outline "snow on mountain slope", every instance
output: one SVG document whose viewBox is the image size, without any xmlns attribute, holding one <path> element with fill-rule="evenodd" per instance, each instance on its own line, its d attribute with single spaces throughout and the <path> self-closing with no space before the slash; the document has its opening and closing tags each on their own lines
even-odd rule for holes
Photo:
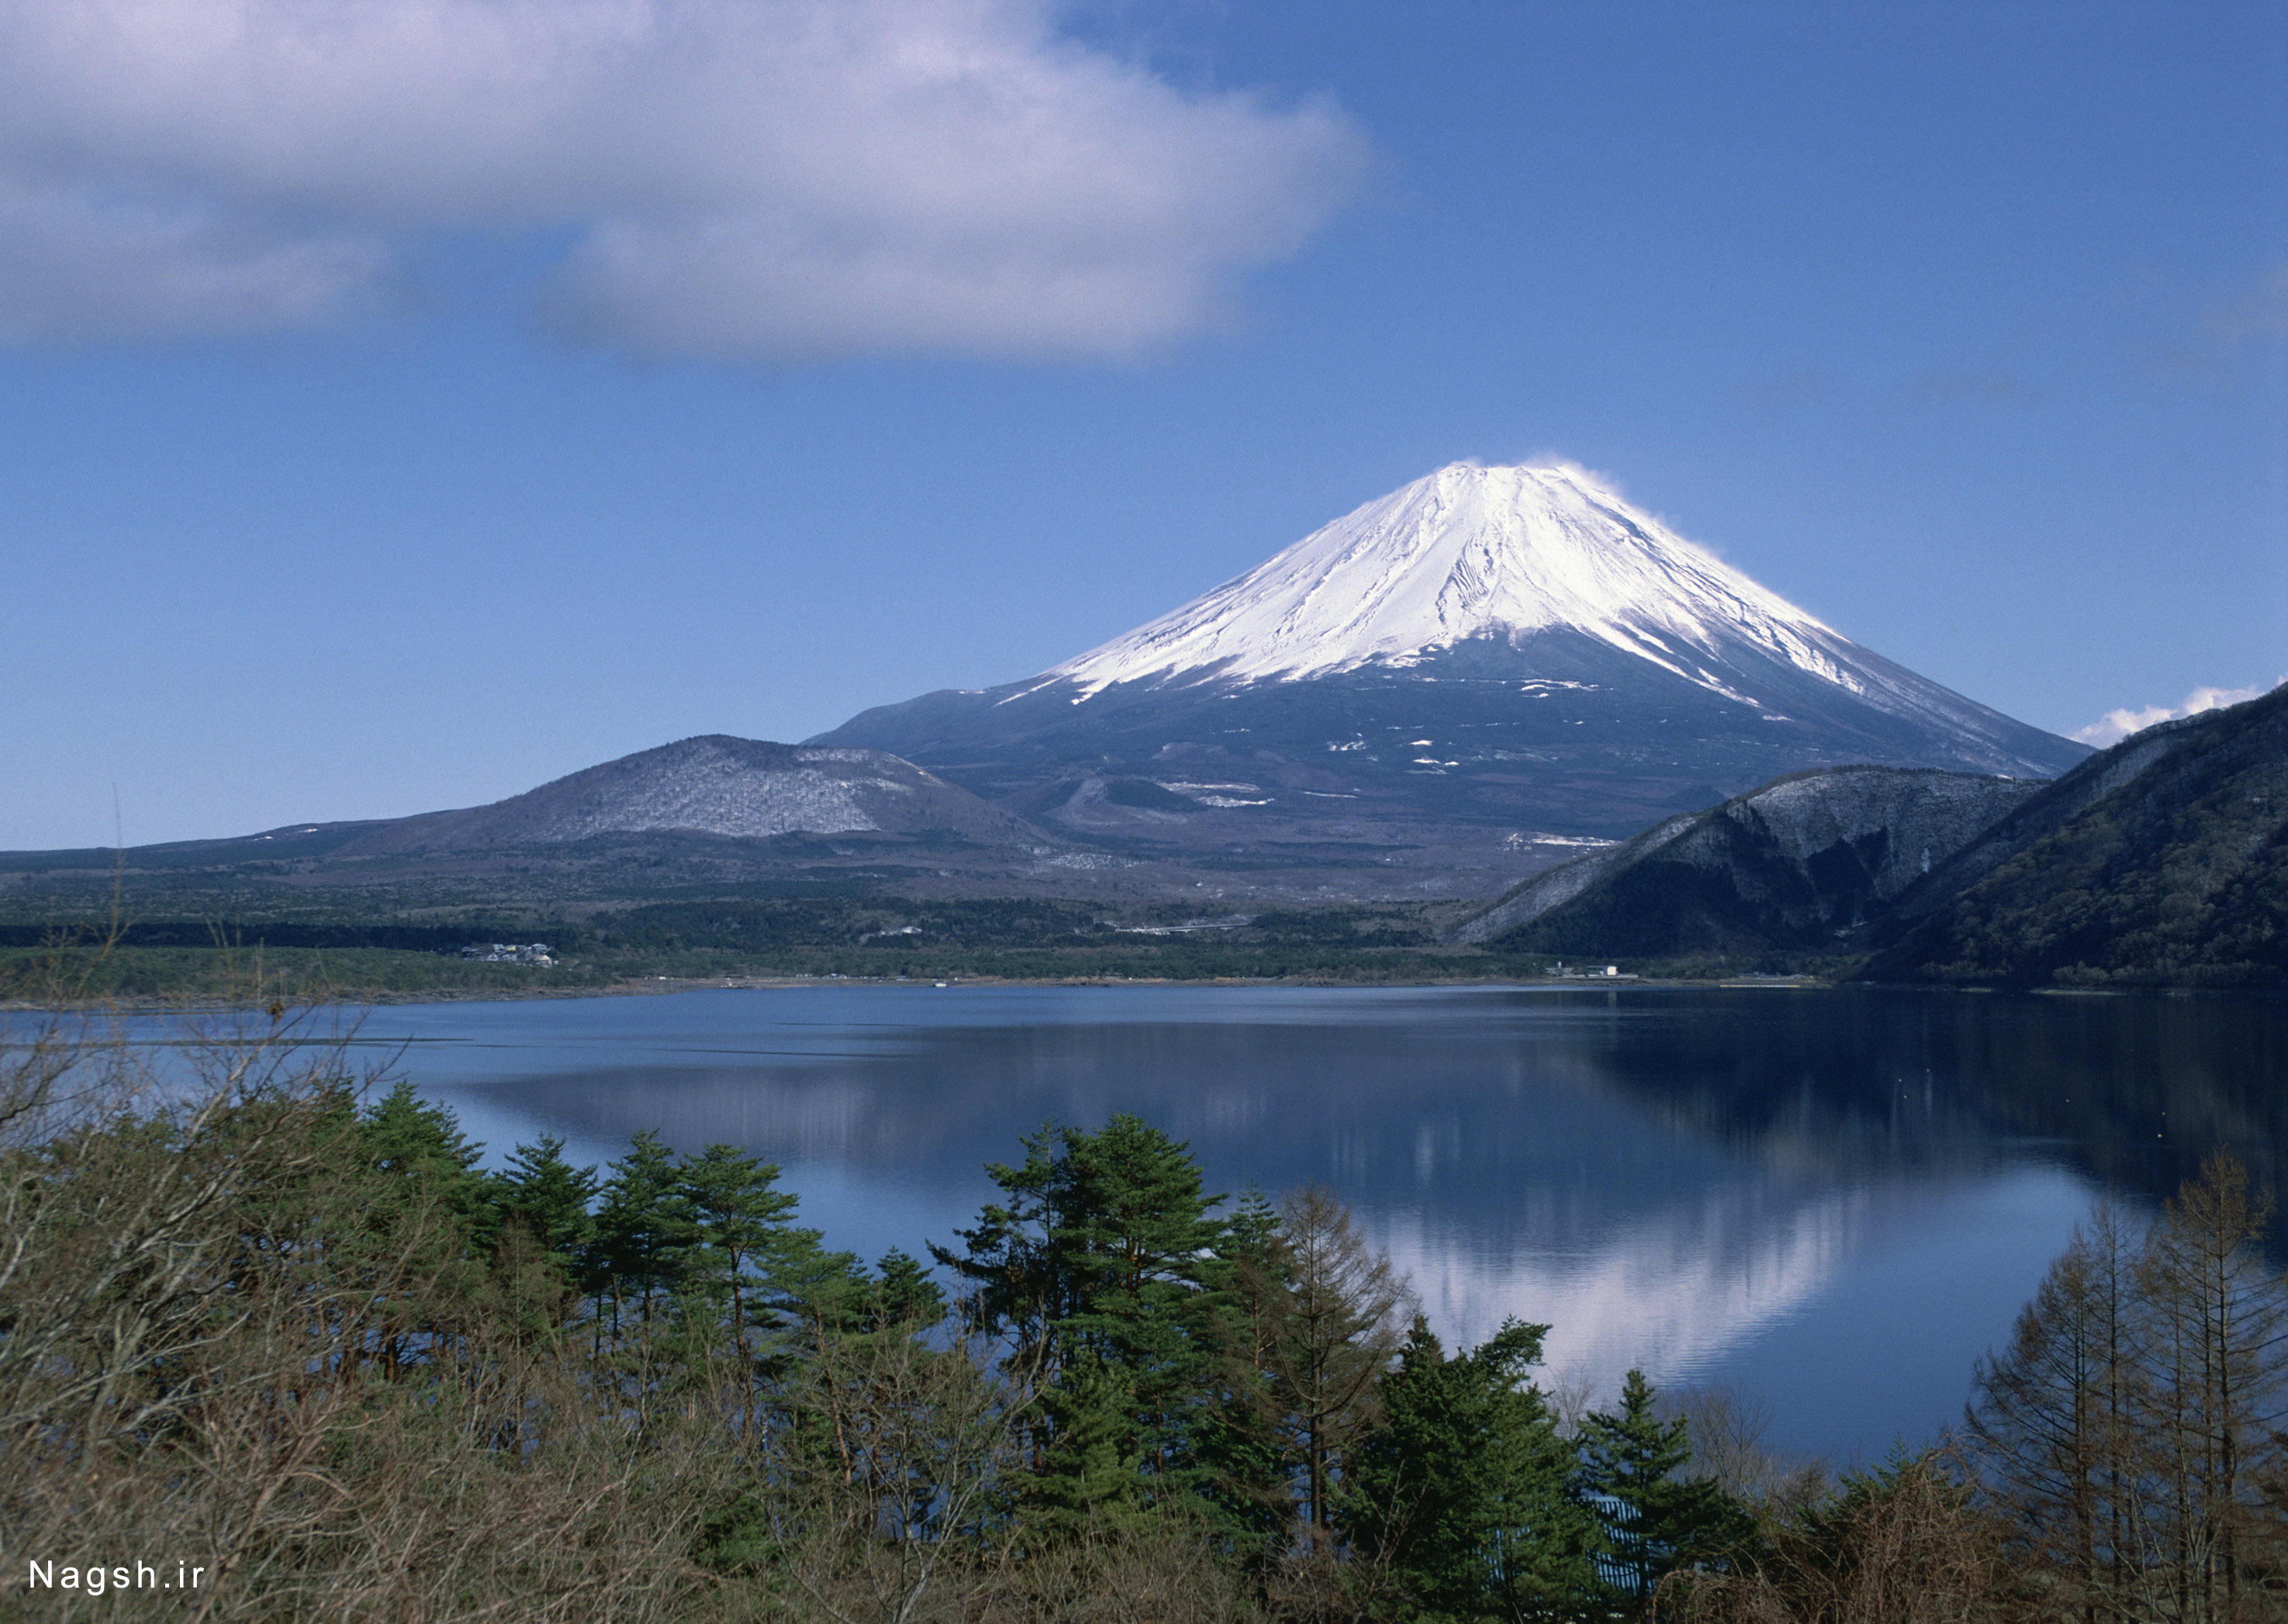
<svg viewBox="0 0 2288 1624">
<path fill-rule="evenodd" d="M 601 836 L 671 832 L 750 839 L 799 835 L 941 830 L 972 839 L 1005 842 L 1025 835 L 1022 826 L 961 789 L 894 756 L 862 749 L 798 747 L 709 734 L 594 766 L 490 806 L 426 814 L 379 826 L 343 848 L 345 856 L 573 842 Z"/>
<path fill-rule="evenodd" d="M 1517 639 L 1534 631 L 1568 626 L 1731 700 L 1759 703 L 1728 683 L 1720 667 L 1746 646 L 1882 706 L 1888 675 L 1863 669 L 1847 639 L 1630 505 L 1584 471 L 1569 465 L 1485 467 L 1456 463 L 1369 503 L 1297 543 L 1257 568 L 1164 616 L 1043 674 L 1019 692 L 1071 682 L 1083 700 L 1115 684 L 1149 680 L 1299 678 L 1352 669 L 1373 661 L 1394 664 L 1478 637 Z"/>
<path fill-rule="evenodd" d="M 1680 809 L 1704 806 L 1784 772 L 1855 763 L 2038 778 L 2068 770 L 2086 749 L 2014 720 L 1855 643 L 1644 514 L 1577 467 L 1453 464 L 1361 508 L 1191 603 L 1042 674 L 995 688 L 940 691 L 865 711 L 811 742 L 886 749 L 1005 806 L 1110 837 L 1103 820 L 1119 814 L 1156 839 L 1206 819 L 1331 827 L 1366 816 L 1602 837 L 1632 833 Z M 1245 783 L 1243 803 L 1184 806 L 1178 781 Z"/>
</svg>

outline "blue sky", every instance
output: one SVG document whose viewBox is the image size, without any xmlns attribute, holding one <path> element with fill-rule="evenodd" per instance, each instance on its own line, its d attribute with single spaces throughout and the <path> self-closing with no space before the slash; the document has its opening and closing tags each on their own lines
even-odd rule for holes
<svg viewBox="0 0 2288 1624">
<path fill-rule="evenodd" d="M 1870 648 L 2057 732 L 2288 676 L 2288 16 L 2276 4 L 1855 6 L 949 0 L 0 0 L 0 848 L 109 844 L 169 840 L 485 802 L 620 754 L 704 731 L 799 739 L 873 703 L 1027 676 L 1175 606 L 1361 503 L 1450 460 L 1567 456 Z"/>
</svg>

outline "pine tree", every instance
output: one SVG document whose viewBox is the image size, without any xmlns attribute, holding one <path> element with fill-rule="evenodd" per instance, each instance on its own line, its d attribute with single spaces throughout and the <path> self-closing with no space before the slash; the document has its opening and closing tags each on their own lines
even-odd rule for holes
<svg viewBox="0 0 2288 1624">
<path fill-rule="evenodd" d="M 919 1331 L 936 1326 L 943 1319 L 948 1306 L 945 1293 L 918 1260 L 894 1247 L 878 1261 L 870 1311 L 869 1328 Z"/>
<path fill-rule="evenodd" d="M 1136 1394 L 1128 1370 L 1085 1349 L 1067 1360 L 1057 1382 L 1043 1393 L 1042 1405 L 1053 1424 L 1038 1467 L 1021 1487 L 1021 1504 L 1029 1533 L 1063 1542 L 1135 1525 L 1144 1514 L 1147 1504 L 1135 1414 Z"/>
<path fill-rule="evenodd" d="M 1599 1564 L 1615 1601 L 1629 1614 L 1641 1610 L 1665 1573 L 1712 1558 L 1746 1542 L 1752 1520 L 1707 1477 L 1684 1477 L 1692 1454 L 1686 1418 L 1661 1419 L 1655 1411 L 1655 1391 L 1640 1369 L 1627 1372 L 1618 1411 L 1593 1412 L 1584 1418 L 1578 1446 L 1581 1463 L 1577 1482 L 1580 1495 L 1601 1525 L 1603 1548 Z"/>
<path fill-rule="evenodd" d="M 354 1241 L 343 1247 L 342 1262 L 368 1270 L 376 1297 L 396 1305 L 380 1337 L 382 1367 L 393 1374 L 412 1363 L 436 1359 L 456 1347 L 457 1335 L 481 1310 L 489 1259 L 498 1239 L 500 1224 L 488 1180 L 477 1170 L 483 1149 L 463 1135 L 450 1108 L 421 1101 L 409 1081 L 401 1081 L 358 1121 L 352 1153 L 375 1175 L 366 1186 L 366 1219 Z"/>
<path fill-rule="evenodd" d="M 600 1185 L 594 1168 L 575 1168 L 563 1157 L 564 1141 L 553 1135 L 543 1134 L 536 1145 L 518 1145 L 497 1184 L 497 1203 L 508 1216 L 520 1222 L 536 1247 L 569 1277 L 576 1273 L 596 1232 L 596 1220 L 591 1209 Z"/>
<path fill-rule="evenodd" d="M 654 1131 L 636 1133 L 628 1157 L 609 1163 L 610 1176 L 602 1189 L 594 1246 L 597 1270 L 611 1282 L 616 1325 L 624 1299 L 632 1294 L 638 1298 L 641 1322 L 652 1323 L 655 1298 L 675 1292 L 682 1282 L 686 1261 L 697 1239 L 697 1230 L 682 1188 L 673 1153 Z"/>
<path fill-rule="evenodd" d="M 1396 1367 L 1379 1384 L 1384 1420 L 1360 1445 L 1339 1521 L 1356 1549 L 1387 1563 L 1412 1597 L 1411 1617 L 1421 1621 L 1577 1618 L 1597 1596 L 1595 1521 L 1571 1494 L 1572 1452 L 1557 1434 L 1553 1414 L 1525 1373 L 1538 1361 L 1545 1327 L 1509 1322 L 1481 1348 L 1450 1359 L 1418 1313 Z"/>
<path fill-rule="evenodd" d="M 1205 1478 L 1198 1492 L 1215 1507 L 1214 1521 L 1223 1543 L 1258 1570 L 1291 1552 L 1296 1529 L 1293 1454 L 1286 1409 L 1271 1367 L 1289 1285 L 1277 1212 L 1259 1192 L 1250 1189 L 1225 1224 L 1218 1310 L 1211 1320 L 1219 1357 L 1213 1393 L 1194 1422 L 1193 1449 Z"/>
<path fill-rule="evenodd" d="M 975 1228 L 957 1232 L 965 1250 L 932 1246 L 933 1255 L 972 1287 L 967 1313 L 976 1328 L 1013 1339 L 1012 1367 L 1049 1389 L 1079 1359 L 1119 1368 L 1130 1396 L 1129 1436 L 1118 1453 L 1136 1458 L 1159 1498 L 1197 1504 L 1214 1471 L 1202 1457 L 1203 1435 L 1219 1397 L 1228 1266 L 1219 1254 L 1227 1226 L 1211 1214 L 1225 1198 L 1207 1196 L 1189 1149 L 1132 1115 L 1121 1114 L 1095 1134 L 1052 1125 L 1025 1138 L 1026 1161 L 987 1168 L 1007 1200 L 985 1207 Z M 1035 1458 L 1040 1470 L 1064 1470 L 1058 1408 L 1045 1402 L 1035 1434 Z"/>
<path fill-rule="evenodd" d="M 408 1176 L 425 1172 L 446 1176 L 469 1176 L 481 1158 L 481 1149 L 460 1131 L 456 1115 L 449 1107 L 422 1101 L 410 1081 L 402 1079 L 368 1110 L 363 1121 L 365 1151 L 376 1169 Z"/>
<path fill-rule="evenodd" d="M 399 1200 L 433 1201 L 470 1227 L 471 1242 L 481 1245 L 497 1234 L 497 1217 L 490 1209 L 488 1183 L 478 1170 L 483 1149 L 461 1132 L 456 1113 L 448 1106 L 422 1101 L 409 1080 L 401 1080 L 369 1110 L 360 1124 L 360 1152 L 371 1168 L 395 1180 Z"/>
<path fill-rule="evenodd" d="M 817 1249 L 817 1232 L 793 1231 L 790 1223 L 798 1198 L 775 1188 L 781 1168 L 726 1143 L 714 1143 L 696 1157 L 686 1157 L 677 1170 L 677 1191 L 692 1226 L 693 1245 L 685 1258 L 685 1280 L 728 1301 L 733 1347 L 743 1351 L 747 1345 L 747 1295 L 757 1272 L 787 1272 Z"/>
</svg>

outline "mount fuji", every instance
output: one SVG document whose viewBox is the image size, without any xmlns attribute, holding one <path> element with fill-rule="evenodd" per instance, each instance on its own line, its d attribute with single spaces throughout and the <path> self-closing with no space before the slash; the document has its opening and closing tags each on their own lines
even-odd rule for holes
<svg viewBox="0 0 2288 1624">
<path fill-rule="evenodd" d="M 1593 476 L 1570 464 L 1492 467 L 1456 463 L 1357 509 L 1195 601 L 1037 676 L 997 688 L 940 692 L 866 711 L 810 743 L 888 750 L 1013 811 L 1094 836 L 1182 845 L 1405 839 L 1398 826 L 1505 832 L 1508 843 L 1621 837 L 1679 810 L 1711 804 L 1788 771 L 1856 763 L 2047 779 L 2090 754 L 2085 748 L 2018 722 L 1864 649 L 1633 507 Z"/>
</svg>

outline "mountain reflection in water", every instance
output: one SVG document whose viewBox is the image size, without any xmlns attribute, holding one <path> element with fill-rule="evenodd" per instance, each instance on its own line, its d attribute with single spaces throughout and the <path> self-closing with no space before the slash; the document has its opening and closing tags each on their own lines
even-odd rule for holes
<svg viewBox="0 0 2288 1624">
<path fill-rule="evenodd" d="M 685 1151 L 725 1139 L 783 1163 L 806 1223 L 864 1255 L 949 1240 L 992 1193 L 983 1164 L 1021 1159 L 1019 1136 L 1051 1121 L 1092 1126 L 1132 1110 L 1194 1146 L 1217 1190 L 1330 1184 L 1410 1274 L 1440 1334 L 1471 1343 L 1510 1315 L 1552 1325 L 1550 1367 L 1611 1387 L 1632 1362 L 1661 1381 L 1726 1382 L 1770 1397 L 1776 1441 L 1841 1457 L 1926 1436 L 1958 1417 L 1974 1359 L 2007 1336 L 2012 1318 L 2098 1190 L 2150 1204 L 2221 1143 L 2278 1184 L 2288 1005 L 2266 998 L 2081 998 L 1766 990 L 1012 988 L 731 990 L 641 998 L 394 1007 L 372 1012 L 364 1040 L 409 1042 L 398 1066 L 499 1154 L 548 1130 L 599 1162 L 649 1127 Z"/>
</svg>

